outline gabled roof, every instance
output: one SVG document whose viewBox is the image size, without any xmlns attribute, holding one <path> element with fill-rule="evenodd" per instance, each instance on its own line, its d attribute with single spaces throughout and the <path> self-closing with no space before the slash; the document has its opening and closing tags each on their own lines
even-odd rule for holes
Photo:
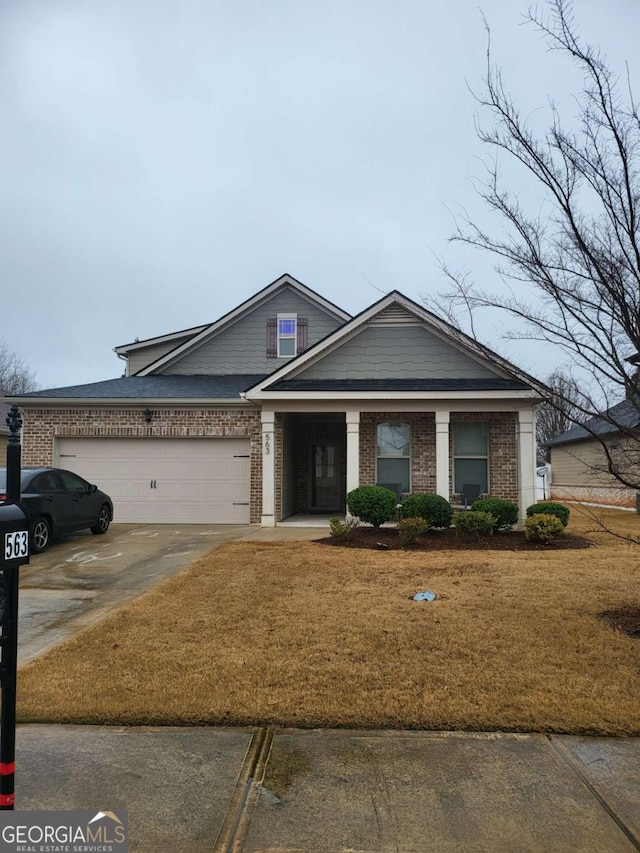
<svg viewBox="0 0 640 853">
<path fill-rule="evenodd" d="M 367 387 L 357 388 L 353 384 L 355 380 L 307 380 L 295 378 L 307 368 L 360 332 L 373 319 L 396 306 L 409 313 L 435 335 L 497 373 L 495 381 L 489 380 L 495 387 L 482 386 L 487 380 L 466 380 L 468 386 L 465 390 L 473 391 L 490 390 L 539 391 L 544 385 L 500 356 L 435 315 L 398 291 L 392 291 L 328 336 L 247 391 L 247 399 L 259 398 L 263 392 L 291 390 L 334 390 L 338 391 L 361 390 L 375 390 L 372 384 L 373 380 L 357 380 L 366 383 Z M 424 378 L 387 383 L 379 390 L 433 390 L 446 391 L 463 390 L 455 385 L 460 381 L 452 379 L 442 383 L 435 382 L 433 389 L 421 388 Z M 331 383 L 331 389 L 320 389 L 319 384 Z"/>
<path fill-rule="evenodd" d="M 221 376 L 201 375 L 158 375 L 146 377 L 124 377 L 93 383 L 38 391 L 18 396 L 21 401 L 44 399 L 55 400 L 66 399 L 70 400 L 87 399 L 96 400 L 191 399 L 240 401 L 242 393 L 249 386 L 264 378 L 264 375 L 242 374 Z"/>
<path fill-rule="evenodd" d="M 547 446 L 551 447 L 601 436 L 613 435 L 624 429 L 634 429 L 640 427 L 640 412 L 637 404 L 629 400 L 625 400 L 610 408 L 601 416 L 595 416 L 586 421 L 584 425 L 577 425 L 547 442 Z"/>
<path fill-rule="evenodd" d="M 114 351 L 119 355 L 151 346 L 180 340 L 186 337 L 190 338 L 197 334 L 207 327 L 207 325 L 203 325 L 140 341 L 139 340 L 123 345 L 115 347 Z"/>
<path fill-rule="evenodd" d="M 307 299 L 313 302 L 321 309 L 342 322 L 348 321 L 351 316 L 288 274 L 284 274 L 233 310 L 224 315 L 218 320 L 202 328 L 200 332 L 196 334 L 139 371 L 134 375 L 141 376 L 147 376 L 173 360 L 184 355 L 193 347 L 199 346 L 206 340 L 213 337 L 245 313 L 254 309 L 261 303 L 269 299 L 282 288 L 290 287 Z M 159 339 L 154 341 L 158 343 L 163 342 Z"/>
</svg>

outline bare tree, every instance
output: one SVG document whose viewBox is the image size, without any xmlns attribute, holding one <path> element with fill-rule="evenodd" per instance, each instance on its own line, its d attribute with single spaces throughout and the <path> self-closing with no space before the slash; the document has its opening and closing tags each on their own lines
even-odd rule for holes
<svg viewBox="0 0 640 853">
<path fill-rule="evenodd" d="M 545 383 L 552 393 L 554 398 L 550 401 L 546 401 L 538 408 L 536 421 L 537 429 L 537 436 L 538 456 L 548 462 L 550 454 L 547 442 L 568 430 L 580 419 L 580 413 L 577 407 L 580 395 L 573 378 L 557 368 L 546 378 Z"/>
<path fill-rule="evenodd" d="M 612 458 L 608 444 L 602 439 L 607 468 L 623 485 L 640 488 L 640 442 L 637 374 L 628 360 L 640 352 L 640 113 L 628 81 L 625 86 L 609 68 L 599 48 L 580 41 L 569 1 L 551 0 L 549 17 L 530 9 L 525 19 L 536 27 L 550 48 L 576 64 L 584 79 L 568 127 L 561 119 L 559 109 L 552 99 L 547 130 L 537 134 L 507 91 L 500 70 L 493 64 L 489 44 L 483 90 L 476 96 L 483 114 L 491 117 L 490 125 L 477 127 L 478 138 L 490 148 L 486 177 L 478 192 L 501 222 L 494 231 L 466 216 L 459 218 L 453 240 L 490 252 L 502 282 L 503 292 L 493 293 L 477 287 L 466 276 L 443 264 L 453 288 L 441 297 L 451 321 L 452 311 L 461 310 L 472 316 L 477 309 L 497 308 L 507 312 L 520 328 L 511 336 L 550 342 L 565 351 L 573 373 L 580 378 L 578 395 L 564 388 L 540 389 L 548 405 L 562 410 L 570 422 L 583 424 L 588 433 L 601 440 L 603 422 L 629 439 L 635 464 Z M 526 201 L 504 185 L 500 171 L 501 157 L 525 171 L 536 190 Z M 636 409 L 637 417 L 618 418 L 615 403 L 626 398 Z"/>
<path fill-rule="evenodd" d="M 21 356 L 11 351 L 5 341 L 0 341 L 0 394 L 15 395 L 26 393 L 37 389 L 36 376 Z"/>
</svg>

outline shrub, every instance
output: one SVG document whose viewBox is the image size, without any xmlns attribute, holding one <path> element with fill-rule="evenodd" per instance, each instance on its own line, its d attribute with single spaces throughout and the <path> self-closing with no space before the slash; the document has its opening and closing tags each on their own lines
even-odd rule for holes
<svg viewBox="0 0 640 853">
<path fill-rule="evenodd" d="M 525 522 L 525 539 L 547 543 L 556 536 L 564 533 L 564 526 L 560 518 L 553 514 L 537 513 L 527 518 Z"/>
<path fill-rule="evenodd" d="M 496 520 L 494 516 L 487 512 L 471 510 L 454 513 L 453 524 L 456 530 L 457 535 L 463 538 L 479 541 L 487 538 L 493 534 L 495 528 Z"/>
<path fill-rule="evenodd" d="M 531 517 L 540 514 L 552 515 L 558 518 L 562 523 L 565 528 L 568 524 L 570 512 L 569 508 L 561 504 L 553 502 L 540 502 L 527 507 L 526 512 L 527 517 Z"/>
<path fill-rule="evenodd" d="M 379 527 L 384 523 L 393 519 L 396 511 L 397 497 L 395 492 L 380 486 L 372 485 L 368 486 L 360 486 L 347 494 L 347 505 L 351 514 L 358 517 L 363 522 L 371 524 L 375 527 Z"/>
<path fill-rule="evenodd" d="M 479 499 L 473 502 L 472 511 L 476 511 L 490 513 L 495 519 L 494 532 L 500 529 L 509 529 L 518 521 L 518 508 L 515 503 L 505 500 L 494 498 L 487 498 L 485 499 Z"/>
<path fill-rule="evenodd" d="M 405 499 L 402 506 L 403 516 L 410 518 L 422 518 L 426 523 L 428 527 L 443 528 L 449 527 L 452 521 L 453 511 L 450 504 L 445 498 L 435 494 L 412 494 Z"/>
<path fill-rule="evenodd" d="M 358 519 L 353 517 L 342 520 L 339 516 L 335 516 L 329 519 L 330 531 L 331 537 L 342 541 L 347 541 L 351 539 L 354 531 L 359 525 Z"/>
<path fill-rule="evenodd" d="M 403 547 L 407 548 L 412 546 L 416 543 L 418 536 L 422 535 L 428 528 L 427 522 L 422 517 L 409 517 L 401 520 L 398 525 L 398 529 L 399 537 Z"/>
</svg>

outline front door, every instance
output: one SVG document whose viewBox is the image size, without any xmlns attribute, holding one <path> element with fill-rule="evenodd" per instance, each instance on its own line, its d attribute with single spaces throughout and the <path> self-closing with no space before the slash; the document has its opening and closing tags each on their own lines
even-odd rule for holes
<svg viewBox="0 0 640 853">
<path fill-rule="evenodd" d="M 317 512 L 341 512 L 341 498 L 340 455 L 338 442 L 312 443 L 311 452 L 311 495 L 310 510 Z"/>
</svg>

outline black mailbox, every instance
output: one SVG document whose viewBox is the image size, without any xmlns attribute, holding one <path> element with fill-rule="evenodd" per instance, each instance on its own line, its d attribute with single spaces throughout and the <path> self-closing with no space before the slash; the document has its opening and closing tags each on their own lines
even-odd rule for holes
<svg viewBox="0 0 640 853">
<path fill-rule="evenodd" d="M 29 527 L 26 513 L 22 506 L 16 503 L 5 503 L 0 505 L 0 570 L 12 569 L 29 563 Z"/>
</svg>

